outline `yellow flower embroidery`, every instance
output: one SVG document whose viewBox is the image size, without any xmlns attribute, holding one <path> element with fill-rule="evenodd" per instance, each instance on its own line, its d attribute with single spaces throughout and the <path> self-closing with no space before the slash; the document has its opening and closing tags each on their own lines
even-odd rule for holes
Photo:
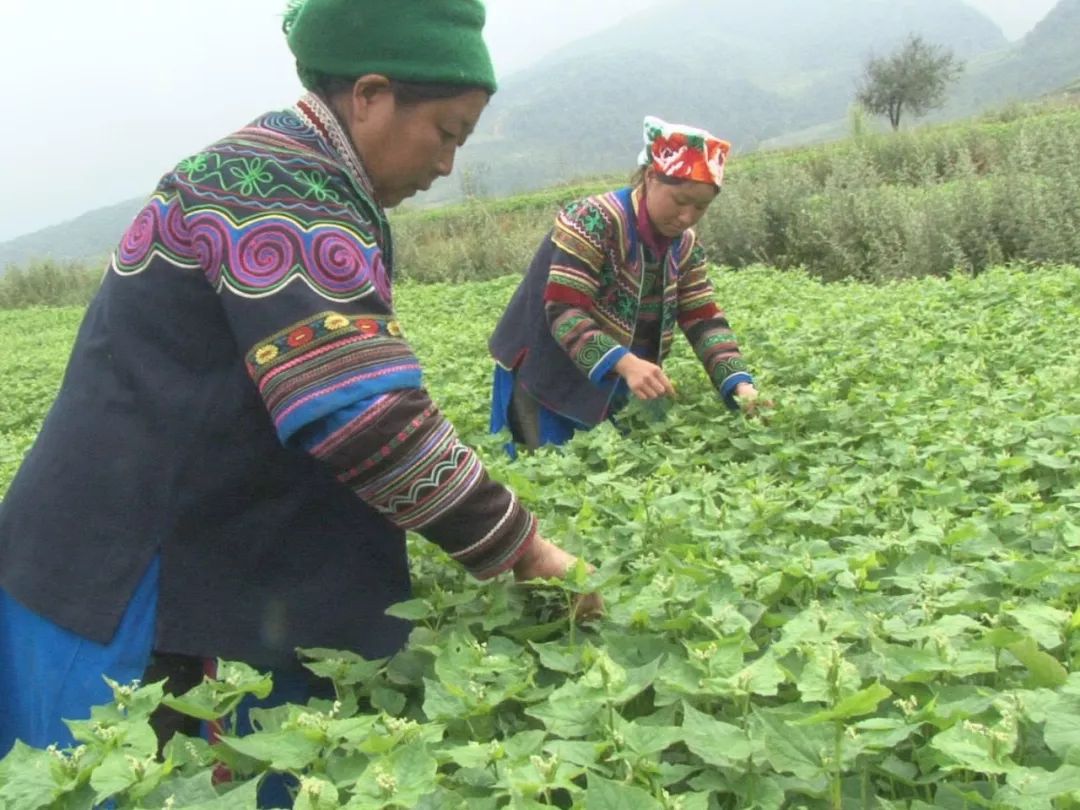
<svg viewBox="0 0 1080 810">
<path fill-rule="evenodd" d="M 341 329 L 348 326 L 350 322 L 349 319 L 339 314 L 334 313 L 326 317 L 323 324 L 326 329 L 330 331 Z"/>
<path fill-rule="evenodd" d="M 404 334 L 400 324 L 397 320 L 393 320 L 387 323 L 387 331 L 391 336 L 400 337 Z"/>
<path fill-rule="evenodd" d="M 271 361 L 277 357 L 279 353 L 279 349 L 274 345 L 269 344 L 261 347 L 256 351 L 255 358 L 256 364 L 263 365 Z"/>
</svg>

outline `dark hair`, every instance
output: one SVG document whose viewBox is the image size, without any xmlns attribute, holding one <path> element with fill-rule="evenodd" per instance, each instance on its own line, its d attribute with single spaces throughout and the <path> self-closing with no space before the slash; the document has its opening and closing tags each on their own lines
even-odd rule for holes
<svg viewBox="0 0 1080 810">
<path fill-rule="evenodd" d="M 634 188 L 638 187 L 644 183 L 646 172 L 649 166 L 643 165 L 638 167 L 630 177 L 629 185 Z M 654 177 L 660 182 L 666 185 L 675 186 L 694 181 L 675 178 L 665 175 L 660 172 L 655 172 Z M 721 190 L 721 186 L 712 185 L 718 195 Z"/>
<path fill-rule="evenodd" d="M 403 106 L 407 106 L 433 100 L 451 99 L 475 90 L 482 90 L 490 95 L 489 89 L 475 85 L 467 85 L 443 83 L 413 82 L 390 79 L 389 86 L 396 102 Z M 359 77 L 332 76 L 324 74 L 313 74 L 314 92 L 326 100 L 330 100 L 341 94 L 351 92 L 352 88 Z"/>
</svg>

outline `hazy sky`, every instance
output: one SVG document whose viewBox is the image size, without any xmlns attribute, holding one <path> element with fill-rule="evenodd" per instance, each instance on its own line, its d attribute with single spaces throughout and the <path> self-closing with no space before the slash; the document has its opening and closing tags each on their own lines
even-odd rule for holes
<svg viewBox="0 0 1080 810">
<path fill-rule="evenodd" d="M 0 31 L 0 87 L 8 107 L 0 137 L 0 241 L 77 216 L 87 210 L 149 193 L 158 178 L 181 159 L 267 110 L 291 104 L 301 91 L 279 26 L 283 0 L 4 0 Z M 499 76 L 506 76 L 567 41 L 598 31 L 658 0 L 488 0 L 487 37 Z M 973 5 L 997 11 L 1010 36 L 1020 36 L 1055 0 L 968 0 Z"/>
<path fill-rule="evenodd" d="M 290 105 L 301 92 L 280 27 L 285 0 L 4 0 L 0 29 L 0 81 L 7 110 L 0 136 L 0 241 L 77 216 L 87 210 L 149 193 L 158 179 L 182 157 L 223 136 L 267 110 Z M 590 34 L 656 0 L 488 0 L 487 36 L 499 76 L 518 69 L 572 37 Z"/>
</svg>

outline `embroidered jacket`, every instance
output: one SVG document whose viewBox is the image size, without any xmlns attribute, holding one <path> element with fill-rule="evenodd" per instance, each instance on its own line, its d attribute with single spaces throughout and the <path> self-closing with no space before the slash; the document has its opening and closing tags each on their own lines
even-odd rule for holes
<svg viewBox="0 0 1080 810">
<path fill-rule="evenodd" d="M 156 649 L 275 665 L 292 662 L 297 645 L 349 648 L 370 656 L 388 655 L 403 643 L 408 626 L 383 614 L 387 606 L 410 596 L 403 531 L 413 529 L 439 545 L 481 579 L 509 569 L 535 535 L 536 521 L 509 491 L 489 478 L 475 454 L 463 445 L 422 386 L 420 366 L 393 313 L 391 287 L 393 251 L 390 229 L 353 147 L 320 99 L 307 95 L 293 110 L 269 114 L 182 163 L 165 177 L 123 237 L 79 333 L 60 393 L 0 509 L 0 585 L 30 608 L 83 636 L 108 641 L 136 585 L 154 555 L 162 556 Z"/>
<path fill-rule="evenodd" d="M 502 367 L 516 371 L 519 382 L 547 407 L 588 427 L 609 416 L 616 380 L 614 365 L 644 337 L 642 303 L 650 291 L 645 289 L 650 263 L 659 262 L 660 314 L 656 356 L 646 358 L 661 365 L 670 352 L 676 323 L 683 330 L 718 392 L 731 407 L 736 384 L 751 380 L 725 315 L 714 303 L 705 254 L 692 228 L 673 241 L 662 256 L 651 257 L 637 226 L 641 192 L 627 188 L 573 202 L 558 214 L 553 230 L 545 237 L 525 277 L 508 306 L 490 341 L 491 354 Z"/>
</svg>

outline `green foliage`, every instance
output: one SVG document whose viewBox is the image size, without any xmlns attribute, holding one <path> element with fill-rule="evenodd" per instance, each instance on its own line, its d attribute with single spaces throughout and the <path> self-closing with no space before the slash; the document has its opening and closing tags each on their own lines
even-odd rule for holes
<svg viewBox="0 0 1080 810">
<path fill-rule="evenodd" d="M 79 807 L 110 796 L 122 808 L 252 807 L 254 785 L 267 772 L 299 775 L 297 808 L 807 808 L 1004 808 L 1065 810 L 1080 798 L 1080 565 L 1080 362 L 1080 268 L 1047 267 L 876 285 L 822 284 L 802 273 L 757 269 L 715 272 L 714 281 L 763 391 L 778 404 L 763 422 L 726 414 L 684 340 L 667 366 L 681 393 L 664 418 L 634 405 L 624 414 L 633 434 L 624 440 L 608 425 L 512 463 L 501 452 L 502 437 L 486 436 L 486 339 L 517 278 L 470 284 L 403 285 L 396 291 L 402 319 L 427 372 L 427 385 L 464 437 L 539 515 L 546 534 L 599 564 L 598 573 L 572 572 L 566 592 L 600 586 L 608 607 L 603 620 L 571 630 L 562 593 L 500 581 L 475 584 L 436 547 L 410 537 L 416 598 L 394 611 L 417 622 L 407 649 L 388 660 L 368 662 L 346 652 L 305 650 L 312 671 L 334 682 L 337 700 L 260 711 L 252 735 L 227 735 L 216 746 L 178 737 L 157 762 L 144 718 L 162 695 L 154 685 L 124 692 L 79 728 L 79 749 L 41 752 L 19 746 L 0 763 L 0 808 Z M 0 361 L 9 396 L 0 405 L 0 438 L 20 457 L 55 391 L 81 312 L 70 309 L 0 313 L 0 331 L 11 348 Z M 200 716 L 233 713 L 237 696 L 267 688 L 259 674 L 239 666 L 171 704 Z M 217 762 L 229 764 L 236 781 L 214 786 L 209 775 Z"/>
<path fill-rule="evenodd" d="M 92 265 L 73 262 L 59 262 L 47 259 L 33 262 L 24 267 L 9 266 L 0 277 L 0 310 L 17 308 L 41 306 L 69 306 L 85 304 L 99 286 L 102 272 L 101 268 Z"/>
<path fill-rule="evenodd" d="M 712 261 L 735 268 L 760 263 L 787 269 L 799 267 L 820 278 L 876 281 L 960 272 L 975 274 L 1000 263 L 1080 263 L 1080 167 L 1074 156 L 1080 147 L 1080 108 L 1066 101 L 1045 101 L 1034 105 L 1010 106 L 971 122 L 886 135 L 867 132 L 853 114 L 854 137 L 839 143 L 782 152 L 761 152 L 732 160 L 723 193 L 697 228 Z M 523 272 L 561 205 L 586 195 L 619 187 L 629 181 L 626 175 L 614 175 L 505 199 L 478 199 L 436 210 L 393 211 L 397 281 L 435 282 L 482 280 Z M 0 279 L 0 308 L 84 303 L 96 288 L 99 269 L 44 262 L 24 270 L 11 267 Z"/>
<path fill-rule="evenodd" d="M 958 76 L 962 69 L 948 49 L 927 42 L 920 36 L 912 34 L 900 49 L 885 57 L 873 57 L 868 60 L 863 78 L 856 94 L 856 100 L 872 114 L 887 115 L 893 130 L 898 129 L 905 108 L 918 117 L 944 105 L 948 84 Z"/>
<path fill-rule="evenodd" d="M 398 278 L 432 282 L 456 282 L 489 279 L 525 270 L 542 237 L 550 227 L 557 210 L 557 205 L 530 204 L 516 208 L 504 205 L 502 215 L 497 206 L 477 200 L 472 200 L 441 216 L 405 215 L 393 219 Z"/>
</svg>

